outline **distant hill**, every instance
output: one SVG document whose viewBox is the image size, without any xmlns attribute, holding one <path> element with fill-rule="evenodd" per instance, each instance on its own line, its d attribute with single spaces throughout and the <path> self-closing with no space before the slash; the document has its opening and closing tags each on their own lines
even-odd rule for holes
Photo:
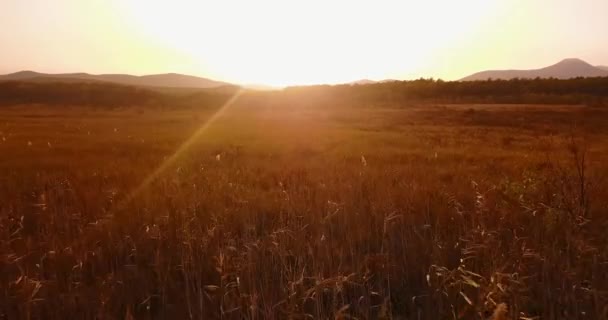
<svg viewBox="0 0 608 320">
<path fill-rule="evenodd" d="M 106 74 L 96 75 L 84 73 L 74 73 L 52 74 L 40 73 L 32 71 L 22 71 L 5 75 L 0 75 L 0 80 L 39 81 L 51 81 L 70 82 L 86 80 L 87 81 L 102 81 L 135 86 L 162 87 L 185 88 L 215 88 L 225 86 L 232 86 L 232 84 L 199 77 L 173 73 L 138 76 L 123 74 Z"/>
<path fill-rule="evenodd" d="M 355 81 L 354 81 L 347 84 L 356 85 L 361 85 L 377 83 L 378 82 L 373 80 L 367 79 L 363 79 Z"/>
<path fill-rule="evenodd" d="M 608 66 L 597 66 L 595 67 L 603 70 L 608 71 Z"/>
<path fill-rule="evenodd" d="M 400 80 L 391 79 L 387 79 L 378 81 L 367 79 L 363 79 L 359 80 L 347 83 L 347 84 L 352 85 L 364 85 L 368 84 L 385 83 L 398 81 Z"/>
<path fill-rule="evenodd" d="M 539 78 L 549 78 L 566 79 L 580 77 L 608 77 L 608 68 L 604 69 L 606 67 L 595 67 L 580 59 L 565 59 L 556 64 L 541 69 L 525 70 L 496 70 L 479 72 L 461 79 L 460 81 L 469 81 L 495 79 L 501 79 L 506 80 L 516 78 L 528 79 Z"/>
</svg>

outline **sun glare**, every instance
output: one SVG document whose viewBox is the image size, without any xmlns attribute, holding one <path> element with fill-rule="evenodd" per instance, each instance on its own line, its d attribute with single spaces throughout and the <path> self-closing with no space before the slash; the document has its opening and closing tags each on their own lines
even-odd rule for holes
<svg viewBox="0 0 608 320">
<path fill-rule="evenodd" d="M 477 0 L 465 1 L 436 0 L 432 1 L 289 1 L 270 0 L 262 1 L 170 1 L 129 0 L 122 3 L 128 13 L 128 17 L 141 36 L 191 57 L 197 64 L 195 71 L 215 78 L 243 83 L 260 83 L 272 85 L 283 85 L 346 82 L 364 78 L 377 79 L 410 77 L 425 71 L 437 50 L 447 48 L 466 37 L 488 19 L 496 8 L 494 1 Z"/>
</svg>

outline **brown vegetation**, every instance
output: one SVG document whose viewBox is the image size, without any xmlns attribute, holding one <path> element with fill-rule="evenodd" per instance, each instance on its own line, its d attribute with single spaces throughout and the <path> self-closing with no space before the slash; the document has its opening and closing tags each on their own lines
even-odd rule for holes
<svg viewBox="0 0 608 320">
<path fill-rule="evenodd" d="M 302 108 L 303 101 L 315 101 L 313 96 L 301 95 L 301 99 L 253 94 L 230 106 L 177 157 L 171 155 L 211 117 L 215 109 L 183 110 L 124 108 L 111 111 L 79 107 L 22 106 L 2 108 L 0 117 L 0 318 L 15 319 L 187 319 L 216 318 L 239 319 L 390 319 L 605 319 L 608 315 L 608 215 L 608 167 L 608 110 L 571 106 L 524 106 L 428 105 L 403 108 Z"/>
</svg>

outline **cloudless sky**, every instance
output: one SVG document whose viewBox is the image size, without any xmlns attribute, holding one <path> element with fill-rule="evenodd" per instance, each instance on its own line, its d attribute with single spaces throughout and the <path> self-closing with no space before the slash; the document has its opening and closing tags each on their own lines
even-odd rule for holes
<svg viewBox="0 0 608 320">
<path fill-rule="evenodd" d="M 564 58 L 578 57 L 595 65 L 608 65 L 608 0 L 309 0 L 171 0 L 0 0 L 0 73 L 28 70 L 59 73 L 70 72 L 145 74 L 173 72 L 191 74 L 230 82 L 279 85 L 346 82 L 361 79 L 406 79 L 429 77 L 453 80 L 484 69 L 535 68 L 555 63 Z"/>
</svg>

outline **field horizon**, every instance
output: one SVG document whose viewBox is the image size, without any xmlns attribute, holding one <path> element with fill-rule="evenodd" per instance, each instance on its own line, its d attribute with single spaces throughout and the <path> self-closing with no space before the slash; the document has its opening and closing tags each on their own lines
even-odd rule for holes
<svg viewBox="0 0 608 320">
<path fill-rule="evenodd" d="M 299 85 L 272 86 L 268 84 L 232 83 L 196 76 L 171 72 L 160 74 L 134 75 L 130 74 L 92 74 L 84 72 L 60 73 L 43 73 L 30 70 L 22 70 L 11 73 L 0 75 L 0 81 L 49 82 L 77 82 L 90 81 L 111 83 L 152 88 L 214 89 L 215 88 L 236 86 L 253 90 L 278 90 Z M 537 69 L 521 70 L 491 70 L 479 71 L 455 81 L 483 81 L 491 79 L 496 80 L 529 79 L 551 79 L 551 78 L 564 80 L 578 78 L 608 77 L 608 70 L 603 66 L 594 66 L 581 59 L 575 58 L 567 58 L 547 67 Z M 413 81 L 404 79 L 399 80 L 389 78 L 380 80 L 361 79 L 334 83 L 330 85 L 357 85 L 405 81 Z M 321 85 L 329 85 L 321 83 L 315 83 L 308 86 Z"/>
</svg>

